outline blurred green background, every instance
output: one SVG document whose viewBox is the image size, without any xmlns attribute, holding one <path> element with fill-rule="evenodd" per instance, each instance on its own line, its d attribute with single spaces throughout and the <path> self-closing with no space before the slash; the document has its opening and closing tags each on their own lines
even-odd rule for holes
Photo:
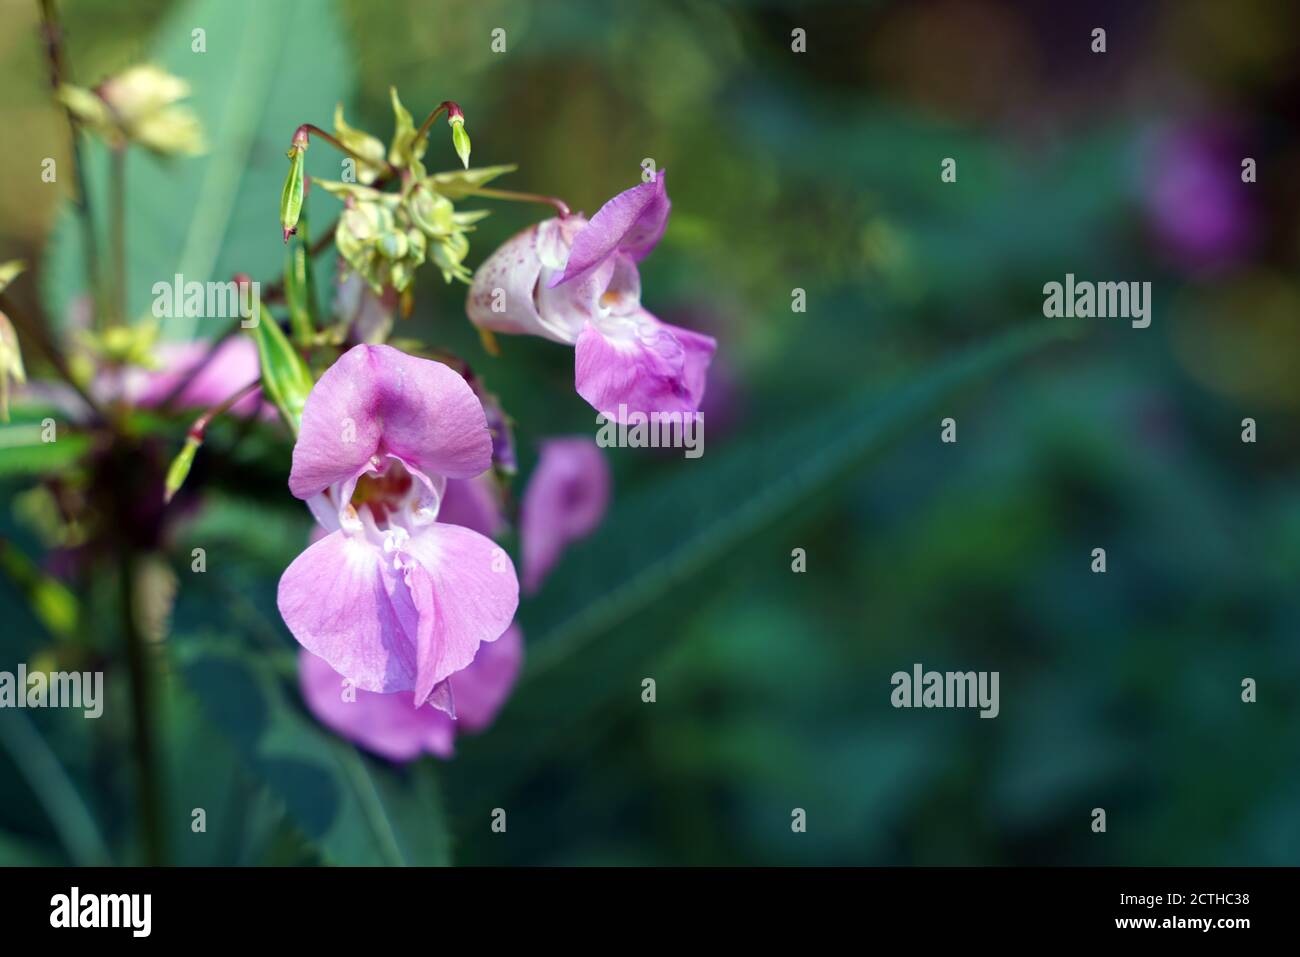
<svg viewBox="0 0 1300 957">
<path fill-rule="evenodd" d="M 178 863 L 797 864 L 1300 864 L 1300 450 L 1295 429 L 1300 390 L 1299 10 L 1289 1 L 1056 4 L 950 0 L 914 2 L 310 2 L 73 0 L 62 4 L 70 69 L 83 84 L 153 55 L 190 80 L 209 130 L 247 129 L 202 160 L 132 167 L 132 202 L 154 192 L 157 220 L 133 220 L 133 268 L 150 276 L 149 250 L 208 208 L 214 278 L 280 269 L 277 209 L 286 143 L 299 121 L 327 126 L 340 98 L 351 122 L 387 139 L 391 83 L 417 117 L 446 97 L 464 106 L 477 164 L 519 163 L 502 187 L 559 195 L 587 213 L 638 181 L 643 158 L 666 170 L 674 211 L 665 240 L 642 267 L 644 303 L 660 317 L 716 335 L 702 459 L 614 449 L 615 500 L 604 528 L 569 553 L 539 596 L 520 607 L 529 665 L 496 726 L 447 761 L 392 768 L 329 736 L 303 711 L 292 675 L 292 642 L 274 607 L 276 580 L 304 542 L 311 520 L 287 489 L 288 441 L 269 430 L 224 454 L 221 434 L 194 474 L 200 494 L 159 543 L 147 576 L 156 609 L 169 859 Z M 139 861 L 124 697 L 111 564 L 65 581 L 86 606 L 74 635 L 55 634 L 11 581 L 0 586 L 0 668 L 78 660 L 106 670 L 110 705 L 99 722 L 60 712 L 0 712 L 0 863 Z M 59 217 L 71 186 L 40 182 L 41 158 L 68 162 L 67 126 L 49 98 L 35 2 L 0 0 L 0 256 L 35 263 L 12 296 L 56 326 L 77 288 L 59 266 Z M 543 341 L 505 340 L 500 359 L 486 357 L 463 315 L 464 292 L 425 268 L 405 335 L 451 346 L 471 362 L 516 418 L 523 486 L 542 436 L 594 432 L 593 414 L 572 391 L 572 354 Z M 890 675 L 913 666 L 1001 672 L 1001 714 L 891 708 Z M 1041 286 L 1070 272 L 1082 279 L 1152 281 L 1154 322 L 1043 319 Z M 59 544 L 31 467 L 4 459 L 1 528 L 11 573 L 19 553 L 59 577 Z M 470 267 L 542 211 L 488 203 L 495 211 L 474 236 Z M 237 184 L 216 214 L 182 180 L 225 161 Z M 450 144 L 433 139 L 430 169 L 454 166 Z M 206 55 L 181 42 L 196 25 L 209 31 Z M 957 419 L 958 443 L 939 442 L 941 417 Z M 191 548 L 207 549 L 207 573 L 190 573 Z M 322 176 L 334 160 L 324 146 L 308 155 Z M 1107 549 L 1107 574 L 1089 572 L 1094 547 Z M 1257 160 L 1258 182 L 1241 183 L 1241 158 Z M 1242 418 L 1258 421 L 1258 443 L 1241 442 Z M 1259 682 L 1258 703 L 1240 701 L 1244 677 Z M 508 811 L 507 834 L 489 830 L 494 807 Z M 233 88 L 232 115 L 204 113 Z M 808 833 L 792 833 L 791 809 L 807 810 Z M 1107 809 L 1107 833 L 1091 832 L 1092 808 Z M 957 182 L 940 183 L 943 158 L 957 159 Z M 807 572 L 791 573 L 791 549 L 806 549 Z M 1107 29 L 1107 53 L 1089 51 L 1096 26 Z M 642 678 L 657 680 L 657 702 L 642 703 Z M 207 810 L 208 833 L 191 832 L 196 807 Z M 791 311 L 792 289 L 806 290 L 807 312 Z"/>
</svg>

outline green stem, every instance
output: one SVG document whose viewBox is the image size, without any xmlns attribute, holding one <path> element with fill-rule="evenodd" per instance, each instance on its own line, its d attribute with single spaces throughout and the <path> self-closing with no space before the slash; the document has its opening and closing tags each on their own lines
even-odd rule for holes
<svg viewBox="0 0 1300 957">
<path fill-rule="evenodd" d="M 375 165 L 375 161 L 362 156 L 349 148 L 331 134 L 312 124 L 303 124 L 298 129 L 298 134 L 305 133 L 325 141 L 340 151 L 355 159 L 358 163 L 368 166 Z M 387 175 L 394 175 L 396 171 L 387 161 L 383 161 L 383 166 Z"/>
<path fill-rule="evenodd" d="M 192 425 L 187 433 L 187 437 L 200 443 L 204 441 L 207 427 L 213 420 L 226 412 L 241 401 L 261 389 L 261 378 L 241 388 L 221 402 L 205 411 Z"/>
<path fill-rule="evenodd" d="M 147 863 L 152 866 L 162 865 L 165 860 L 165 840 L 163 826 L 163 806 L 152 717 L 153 711 L 152 665 L 145 637 L 140 629 L 135 610 L 136 557 L 128 543 L 123 543 L 120 552 L 120 599 L 122 607 L 122 619 L 131 685 L 131 707 L 134 730 L 138 825 Z"/>
<path fill-rule="evenodd" d="M 447 111 L 454 105 L 451 101 L 444 101 L 427 116 L 417 131 L 413 141 L 417 143 L 423 138 L 427 136 L 433 124 L 438 116 Z"/>
</svg>

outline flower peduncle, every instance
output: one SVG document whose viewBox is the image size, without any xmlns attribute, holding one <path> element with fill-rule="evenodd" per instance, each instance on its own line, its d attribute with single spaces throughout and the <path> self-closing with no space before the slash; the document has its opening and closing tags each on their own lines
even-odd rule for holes
<svg viewBox="0 0 1300 957">
<path fill-rule="evenodd" d="M 309 137 L 313 136 L 328 143 L 335 148 L 354 159 L 359 163 L 373 165 L 375 160 L 361 155 L 341 142 L 337 137 L 312 124 L 303 124 L 295 131 L 290 150 L 290 156 L 295 151 L 305 151 L 309 142 Z M 396 172 L 395 168 L 386 161 L 382 161 L 387 176 L 393 176 Z"/>
</svg>

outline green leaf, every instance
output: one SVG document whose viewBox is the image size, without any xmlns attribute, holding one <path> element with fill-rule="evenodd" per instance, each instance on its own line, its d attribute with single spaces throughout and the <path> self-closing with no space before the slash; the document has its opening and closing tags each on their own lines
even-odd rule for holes
<svg viewBox="0 0 1300 957">
<path fill-rule="evenodd" d="M 0 570 L 24 597 L 33 615 L 50 634 L 58 638 L 69 639 L 74 637 L 80 613 L 80 605 L 76 595 L 58 579 L 48 574 L 34 561 L 9 541 L 0 538 Z"/>
<path fill-rule="evenodd" d="M 280 272 L 284 245 L 274 222 L 284 176 L 283 156 L 297 127 L 304 122 L 327 123 L 338 101 L 348 101 L 352 83 L 350 60 L 332 0 L 194 0 L 177 4 L 145 54 L 149 60 L 189 81 L 193 93 L 187 102 L 200 118 L 210 147 L 203 157 L 162 160 L 134 148 L 127 157 L 128 316 L 137 317 L 150 313 L 154 282 L 171 282 L 177 272 L 188 282 L 226 281 L 241 271 L 267 283 Z M 70 204 L 61 213 L 49 245 L 42 277 L 47 313 L 62 324 L 72 301 L 87 291 L 80 224 Z M 89 196 L 99 228 L 101 257 L 110 248 L 107 228 L 108 156 L 101 143 L 84 139 Z M 162 335 L 169 340 L 182 340 L 224 329 L 226 324 L 182 316 L 165 319 Z M 333 150 L 312 150 L 306 172 L 338 170 Z M 200 25 L 206 32 L 206 53 L 193 53 L 191 31 Z M 324 292 L 328 282 L 327 270 L 317 271 Z"/>
<path fill-rule="evenodd" d="M 344 118 L 343 104 L 336 104 L 334 119 L 334 133 L 342 144 L 367 161 L 358 165 L 356 172 L 358 181 L 367 184 L 372 183 L 384 171 L 385 161 L 385 147 L 380 140 L 347 124 Z"/>
<path fill-rule="evenodd" d="M 429 758 L 399 769 L 371 759 L 315 722 L 286 693 L 283 679 L 272 671 L 269 654 L 247 655 L 204 643 L 182 642 L 181 671 L 208 717 L 234 745 L 251 774 L 284 802 L 286 813 L 329 863 L 351 866 L 388 865 L 444 865 L 450 863 L 450 847 L 434 766 Z M 286 655 L 281 669 L 292 673 L 297 659 Z"/>
<path fill-rule="evenodd" d="M 7 752 L 46 812 L 53 827 L 70 859 L 79 866 L 109 864 L 110 860 L 104 840 L 90 811 L 54 751 L 22 711 L 10 709 L 0 720 L 0 746 Z"/>
<path fill-rule="evenodd" d="M 527 773 L 517 741 L 529 740 L 526 756 L 538 761 L 546 752 L 544 742 L 559 742 L 590 717 L 619 685 L 589 680 L 592 674 L 645 674 L 644 664 L 667 649 L 671 636 L 652 644 L 633 644 L 624 636 L 645 634 L 644 628 L 619 630 L 632 616 L 647 615 L 665 601 L 678 608 L 707 570 L 741 548 L 747 540 L 799 509 L 813 510 L 835 500 L 830 493 L 906 427 L 930 412 L 951 395 L 1066 334 L 1062 326 L 1045 324 L 1007 334 L 1001 339 L 940 363 L 912 382 L 886 395 L 867 390 L 813 419 L 682 465 L 671 477 L 635 495 L 619 498 L 596 536 L 572 550 L 544 592 L 533 616 L 523 618 L 529 654 L 516 692 L 490 734 L 467 741 L 458 758 L 458 779 L 476 782 Z"/>
<path fill-rule="evenodd" d="M 420 161 L 427 147 L 427 136 L 417 138 L 417 131 L 411 114 L 401 102 L 395 87 L 390 87 L 390 95 L 395 118 L 395 128 L 388 154 L 388 162 L 399 169 L 410 169 L 417 179 L 424 177 L 424 167 Z"/>
<path fill-rule="evenodd" d="M 509 164 L 455 171 L 440 172 L 431 175 L 423 182 L 432 190 L 451 200 L 458 200 L 468 196 L 497 177 L 513 172 L 517 169 L 517 164 Z"/>
<path fill-rule="evenodd" d="M 0 477 L 40 475 L 67 469 L 83 456 L 89 447 L 89 439 L 85 434 L 67 433 L 58 436 L 55 442 L 42 441 L 43 426 L 37 421 L 0 426 Z"/>
</svg>

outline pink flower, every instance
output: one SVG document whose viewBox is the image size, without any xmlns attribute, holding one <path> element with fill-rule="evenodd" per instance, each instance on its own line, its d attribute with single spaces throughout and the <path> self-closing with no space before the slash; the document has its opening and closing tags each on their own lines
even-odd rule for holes
<svg viewBox="0 0 1300 957">
<path fill-rule="evenodd" d="M 469 479 L 485 471 L 491 464 L 492 445 L 482 406 L 467 383 L 446 365 L 406 355 L 386 345 L 355 345 L 318 380 L 306 401 L 289 480 L 290 491 L 306 502 L 328 534 L 309 546 L 286 570 L 279 583 L 278 609 L 296 640 L 360 690 L 388 694 L 411 690 L 417 706 L 429 701 L 449 712 L 455 709 L 451 677 L 471 664 L 482 643 L 496 641 L 511 623 L 518 603 L 518 584 L 512 562 L 494 542 L 474 530 L 436 521 L 448 479 Z"/>
<path fill-rule="evenodd" d="M 425 753 L 451 758 L 457 734 L 482 732 L 491 724 L 511 692 L 523 663 L 523 635 L 517 625 L 511 625 L 498 641 L 481 644 L 471 664 L 447 679 L 448 697 L 455 705 L 455 718 L 429 704 L 418 705 L 407 695 L 375 693 L 348 687 L 346 679 L 321 659 L 304 651 L 300 654 L 299 678 L 306 705 L 323 724 L 362 747 L 395 762 L 411 761 Z M 608 501 L 610 481 L 606 462 L 591 438 L 577 437 L 548 440 L 525 493 L 522 534 L 526 576 L 532 574 L 534 588 L 557 560 L 564 546 L 589 532 L 599 523 Z M 498 534 L 506 528 L 501 503 L 489 474 L 468 480 L 448 480 L 438 517 L 485 534 Z"/>
<path fill-rule="evenodd" d="M 467 300 L 467 316 L 478 326 L 495 332 L 537 335 L 575 347 L 575 391 L 608 418 L 619 418 L 621 406 L 628 412 L 695 412 L 703 396 L 707 370 L 717 343 L 711 337 L 664 323 L 641 306 L 638 262 L 650 253 L 664 233 L 671 205 L 665 190 L 665 172 L 661 170 L 654 181 L 629 189 L 610 200 L 588 221 L 581 214 L 546 220 L 514 236 L 489 257 L 476 273 Z"/>
<path fill-rule="evenodd" d="M 534 593 L 569 544 L 590 534 L 599 524 L 607 508 L 610 492 L 610 474 L 605 458 L 592 439 L 583 435 L 546 440 L 542 445 L 539 460 L 526 489 L 521 507 L 520 531 L 524 590 Z"/>
</svg>

